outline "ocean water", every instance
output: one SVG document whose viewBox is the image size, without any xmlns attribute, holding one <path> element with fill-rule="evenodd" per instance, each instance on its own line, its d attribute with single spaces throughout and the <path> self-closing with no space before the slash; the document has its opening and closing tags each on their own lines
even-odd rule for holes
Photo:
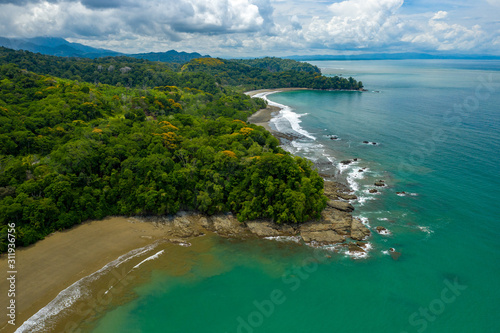
<svg viewBox="0 0 500 333">
<path fill-rule="evenodd" d="M 500 61 L 413 60 L 409 61 L 336 61 L 313 62 L 326 74 L 352 76 L 364 83 L 367 92 L 292 91 L 267 95 L 268 99 L 284 108 L 271 123 L 276 129 L 297 134 L 302 137 L 286 145 L 287 150 L 315 161 L 321 171 L 349 184 L 357 196 L 354 215 L 362 218 L 372 231 L 370 253 L 362 258 L 329 249 L 314 249 L 288 241 L 265 240 L 239 241 L 207 236 L 200 238 L 190 247 L 160 245 L 128 265 L 136 279 L 111 301 L 77 324 L 79 332 L 246 332 L 500 332 L 500 323 L 497 315 L 500 298 L 500 203 L 500 155 Z M 390 234 L 381 235 L 376 232 L 377 225 L 387 228 Z M 388 186 L 376 189 L 374 182 L 383 179 Z M 355 158 L 356 162 L 343 166 L 340 161 Z M 379 193 L 369 193 L 374 187 Z M 388 251 L 393 247 L 398 255 Z"/>
</svg>

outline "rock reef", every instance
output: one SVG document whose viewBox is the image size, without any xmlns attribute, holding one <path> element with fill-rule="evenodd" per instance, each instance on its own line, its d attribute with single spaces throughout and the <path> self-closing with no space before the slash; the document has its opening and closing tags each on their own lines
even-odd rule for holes
<svg viewBox="0 0 500 333">
<path fill-rule="evenodd" d="M 176 243 L 181 243 L 190 238 L 200 236 L 209 232 L 215 233 L 223 237 L 232 238 L 241 238 L 258 237 L 262 238 L 273 237 L 287 237 L 294 236 L 298 240 L 313 245 L 332 245 L 346 242 L 350 239 L 358 241 L 366 239 L 370 234 L 369 229 L 349 213 L 355 209 L 349 202 L 338 200 L 344 198 L 354 198 L 344 185 L 333 182 L 325 181 L 325 193 L 329 199 L 327 207 L 322 211 L 320 219 L 301 224 L 276 224 L 269 220 L 264 219 L 260 220 L 241 222 L 231 213 L 207 216 L 198 213 L 182 212 L 170 217 L 157 217 L 143 218 L 146 220 L 155 223 L 163 229 L 163 239 Z"/>
</svg>

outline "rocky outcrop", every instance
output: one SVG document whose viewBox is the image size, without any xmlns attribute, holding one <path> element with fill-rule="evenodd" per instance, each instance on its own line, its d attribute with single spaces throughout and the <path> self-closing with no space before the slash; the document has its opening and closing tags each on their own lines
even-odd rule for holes
<svg viewBox="0 0 500 333">
<path fill-rule="evenodd" d="M 315 243 L 321 245 L 337 244 L 345 241 L 345 236 L 339 235 L 332 230 L 328 230 L 324 231 L 317 231 L 319 232 L 311 231 L 305 231 L 301 232 L 301 236 L 305 243 Z"/>
<path fill-rule="evenodd" d="M 251 221 L 246 223 L 247 226 L 251 233 L 261 237 L 268 237 L 279 236 L 287 234 L 291 231 L 290 235 L 294 235 L 295 231 L 294 229 L 289 229 L 288 232 L 284 232 L 280 231 L 276 225 L 268 221 Z"/>
<path fill-rule="evenodd" d="M 353 194 L 343 193 L 339 193 L 337 194 L 339 198 L 346 200 L 356 200 L 357 198 L 357 196 Z"/>
<path fill-rule="evenodd" d="M 219 215 L 212 217 L 212 221 L 213 231 L 222 236 L 228 237 L 232 237 L 236 236 L 245 235 L 247 234 L 247 230 L 244 225 L 237 220 L 231 213 L 226 215 Z"/>
<path fill-rule="evenodd" d="M 268 220 L 249 221 L 245 223 L 240 222 L 231 214 L 223 214 L 209 217 L 194 213 L 193 214 L 182 212 L 172 217 L 165 217 L 143 218 L 153 222 L 164 229 L 164 239 L 177 244 L 188 244 L 187 240 L 210 232 L 214 232 L 223 237 L 234 238 L 263 237 L 290 236 L 300 236 L 304 242 L 314 245 L 326 245 L 342 243 L 350 238 L 354 240 L 363 240 L 371 233 L 359 220 L 355 219 L 348 212 L 328 207 L 323 211 L 320 219 L 299 225 L 278 225 Z"/>
<path fill-rule="evenodd" d="M 327 202 L 327 205 L 330 207 L 341 211 L 350 212 L 354 211 L 354 207 L 349 203 L 348 202 L 331 200 Z"/>
<path fill-rule="evenodd" d="M 320 219 L 302 224 L 276 224 L 269 220 L 264 219 L 242 223 L 231 213 L 212 216 L 207 216 L 197 213 L 181 212 L 174 216 L 166 217 L 151 217 L 142 219 L 154 223 L 164 230 L 164 239 L 180 245 L 189 244 L 186 240 L 211 232 L 216 233 L 222 237 L 235 238 L 262 237 L 293 236 L 300 236 L 304 242 L 314 245 L 326 245 L 342 243 L 346 242 L 349 238 L 355 240 L 364 240 L 371 232 L 358 220 L 353 218 L 351 214 L 354 208 L 349 202 L 339 201 L 337 199 L 351 200 L 356 198 L 345 185 L 333 182 L 325 181 L 325 195 L 330 198 L 326 208 L 322 211 Z"/>
<path fill-rule="evenodd" d="M 369 229 L 364 226 L 360 220 L 354 218 L 353 221 L 351 229 L 351 233 L 350 238 L 354 239 L 355 240 L 362 240 L 369 236 L 371 234 L 370 233 Z"/>
<path fill-rule="evenodd" d="M 342 184 L 331 181 L 325 181 L 324 184 L 324 193 L 329 199 L 334 200 L 342 199 L 345 200 L 356 200 L 357 196 L 353 195 L 351 190 L 346 186 Z"/>
</svg>

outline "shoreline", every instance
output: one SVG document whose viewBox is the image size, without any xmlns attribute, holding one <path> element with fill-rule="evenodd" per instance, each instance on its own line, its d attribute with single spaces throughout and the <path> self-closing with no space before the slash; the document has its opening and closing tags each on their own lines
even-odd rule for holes
<svg viewBox="0 0 500 333">
<path fill-rule="evenodd" d="M 6 320 L 0 323 L 0 332 L 11 332 L 23 326 L 23 332 L 34 332 L 38 326 L 48 320 L 55 321 L 59 327 L 66 323 L 64 313 L 60 320 L 54 319 L 80 298 L 79 290 L 71 290 L 97 275 L 97 279 L 102 279 L 100 272 L 120 266 L 120 258 L 139 252 L 135 258 L 139 266 L 154 248 L 154 244 L 169 243 L 179 246 L 191 246 L 190 242 L 201 236 L 213 234 L 224 238 L 243 239 L 293 239 L 298 245 L 305 244 L 314 247 L 329 246 L 334 247 L 337 252 L 344 248 L 362 255 L 370 248 L 370 243 L 364 242 L 371 233 L 362 222 L 351 215 L 352 207 L 348 202 L 336 201 L 343 196 L 343 188 L 337 188 L 333 182 L 325 182 L 326 195 L 331 198 L 320 219 L 297 225 L 278 225 L 268 220 L 249 221 L 241 223 L 230 213 L 208 217 L 195 212 L 180 212 L 174 216 L 148 217 L 109 217 L 102 220 L 85 222 L 68 230 L 54 233 L 28 247 L 19 249 L 17 253 L 18 271 L 18 291 L 16 295 L 16 326 L 9 325 Z M 7 279 L 0 281 L 0 288 L 7 288 Z M 0 258 L 2 264 L 8 260 L 3 254 Z M 70 300 L 65 298 L 69 295 L 73 295 Z M 350 239 L 357 243 L 345 242 Z"/>
<path fill-rule="evenodd" d="M 266 108 L 258 110 L 257 112 L 248 117 L 247 122 L 255 125 L 264 127 L 268 131 L 275 137 L 283 144 L 283 140 L 292 141 L 300 137 L 289 134 L 283 133 L 279 131 L 272 129 L 269 124 L 273 117 L 275 113 L 277 113 L 282 109 L 278 107 L 268 104 Z M 280 89 L 264 89 L 256 90 L 245 92 L 248 96 L 253 97 L 259 94 L 268 93 L 264 97 L 264 99 L 267 95 L 280 92 L 291 91 L 314 90 L 310 88 L 282 88 Z"/>
<path fill-rule="evenodd" d="M 322 219 L 298 225 L 277 225 L 267 220 L 240 222 L 231 214 L 227 214 L 207 217 L 194 212 L 181 212 L 174 216 L 156 217 L 108 217 L 99 221 L 88 221 L 67 230 L 53 233 L 42 240 L 17 252 L 20 274 L 18 284 L 16 329 L 44 310 L 64 291 L 78 282 L 100 271 L 107 265 L 134 250 L 146 247 L 162 241 L 180 245 L 188 243 L 190 239 L 209 233 L 214 233 L 224 237 L 244 239 L 250 237 L 264 238 L 295 237 L 298 242 L 314 246 L 332 245 L 348 248 L 350 252 L 366 253 L 370 243 L 363 242 L 370 234 L 369 229 L 364 226 L 360 220 L 353 218 L 351 213 L 354 208 L 347 202 L 352 196 L 344 185 L 333 181 L 325 180 L 325 194 L 329 199 L 328 205 L 322 213 Z M 275 112 L 280 111 L 279 107 L 269 105 L 249 117 L 248 122 L 264 127 L 280 140 L 293 140 L 295 137 L 270 129 L 269 122 Z M 267 89 L 245 92 L 250 96 L 266 92 L 270 93 L 297 90 L 311 90 L 303 88 L 286 88 L 284 89 Z M 0 321 L 0 332 L 10 332 L 13 327 L 5 321 Z M 0 264 L 7 261 L 6 255 L 1 255 Z M 6 288 L 6 281 L 0 281 L 0 289 Z M 358 243 L 345 243 L 349 239 Z"/>
<path fill-rule="evenodd" d="M 132 218 L 109 217 L 100 221 L 88 221 L 67 230 L 53 233 L 34 244 L 17 250 L 18 276 L 16 298 L 16 330 L 23 323 L 48 304 L 63 290 L 83 278 L 92 274 L 125 253 L 151 244 L 159 240 L 158 228 L 152 224 L 140 223 Z M 3 320 L 0 323 L 0 332 L 9 332 L 14 327 Z M 6 280 L 0 280 L 0 290 L 7 290 Z M 7 257 L 3 254 L 0 258 L 0 262 L 6 266 Z M 108 241 L 111 234 L 114 241 Z"/>
</svg>

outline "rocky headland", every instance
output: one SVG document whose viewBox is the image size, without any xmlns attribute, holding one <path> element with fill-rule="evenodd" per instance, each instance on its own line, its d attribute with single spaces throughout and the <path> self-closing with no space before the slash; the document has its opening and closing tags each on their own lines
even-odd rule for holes
<svg viewBox="0 0 500 333">
<path fill-rule="evenodd" d="M 212 232 L 222 237 L 235 238 L 242 238 L 257 237 L 261 238 L 278 237 L 293 237 L 298 242 L 313 246 L 320 246 L 340 244 L 346 244 L 351 241 L 362 241 L 370 235 L 370 230 L 350 214 L 355 209 L 349 202 L 343 201 L 342 197 L 353 199 L 352 195 L 346 193 L 343 185 L 329 181 L 325 181 L 325 194 L 329 199 L 327 207 L 323 211 L 320 219 L 301 224 L 276 224 L 269 220 L 264 219 L 260 220 L 241 222 L 231 213 L 208 216 L 196 213 L 181 212 L 174 216 L 154 217 L 145 217 L 140 220 L 154 223 L 158 227 L 162 229 L 163 239 L 174 243 L 187 244 L 190 238 L 196 237 Z"/>
</svg>

